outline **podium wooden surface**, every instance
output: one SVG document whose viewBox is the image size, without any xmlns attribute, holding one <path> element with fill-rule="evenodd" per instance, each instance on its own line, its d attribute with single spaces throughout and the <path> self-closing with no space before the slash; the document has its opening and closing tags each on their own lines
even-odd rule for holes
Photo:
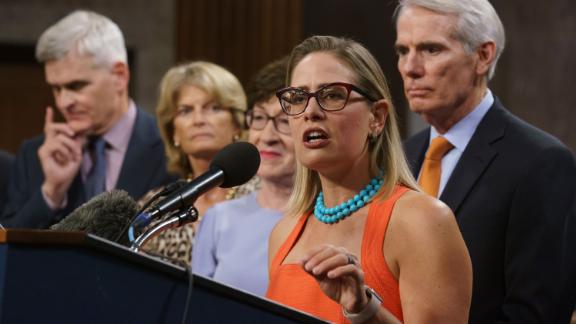
<svg viewBox="0 0 576 324">
<path fill-rule="evenodd" d="M 9 229 L 0 231 L 0 323 L 181 323 L 185 307 L 189 284 L 187 270 L 139 253 L 135 253 L 125 247 L 89 234 L 78 232 L 60 232 L 37 230 L 23 230 Z M 189 305 L 188 323 L 323 323 L 320 320 L 270 301 L 218 283 L 206 278 L 194 275 L 192 296 Z"/>
</svg>

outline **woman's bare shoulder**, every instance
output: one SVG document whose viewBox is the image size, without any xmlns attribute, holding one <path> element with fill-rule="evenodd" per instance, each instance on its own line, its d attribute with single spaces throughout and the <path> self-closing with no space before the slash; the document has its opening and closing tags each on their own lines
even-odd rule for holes
<svg viewBox="0 0 576 324">
<path fill-rule="evenodd" d="M 425 250 L 433 248 L 439 244 L 444 245 L 446 240 L 450 241 L 456 239 L 460 236 L 459 230 L 454 215 L 448 206 L 439 200 L 423 193 L 411 191 L 405 194 L 396 202 L 390 222 L 390 227 L 388 232 L 393 240 L 402 245 L 408 250 L 413 249 L 417 246 Z"/>
<path fill-rule="evenodd" d="M 283 215 L 281 219 L 277 222 L 273 229 L 272 234 L 272 235 L 276 235 L 281 237 L 288 236 L 288 235 L 294 227 L 298 221 L 299 218 L 295 216 L 287 215 Z"/>
<path fill-rule="evenodd" d="M 429 225 L 437 223 L 454 223 L 455 220 L 454 215 L 451 210 L 446 204 L 439 200 L 424 193 L 413 191 L 409 191 L 400 198 L 396 203 L 393 213 L 401 217 L 394 217 L 400 222 L 410 226 L 417 225 Z"/>
<path fill-rule="evenodd" d="M 453 213 L 448 206 L 439 200 L 422 193 L 412 191 L 403 195 L 396 203 L 390 222 L 390 227 L 386 238 L 385 255 L 388 250 L 387 259 L 397 273 L 404 296 L 409 296 L 410 302 L 403 303 L 404 317 L 405 321 L 426 322 L 458 322 L 467 316 L 471 296 L 472 272 L 470 258 Z"/>
<path fill-rule="evenodd" d="M 277 223 L 274 227 L 270 235 L 269 240 L 269 250 L 270 262 L 272 258 L 277 252 L 280 247 L 286 240 L 292 231 L 294 227 L 297 223 L 299 218 L 295 216 L 288 215 L 284 215 Z"/>
</svg>

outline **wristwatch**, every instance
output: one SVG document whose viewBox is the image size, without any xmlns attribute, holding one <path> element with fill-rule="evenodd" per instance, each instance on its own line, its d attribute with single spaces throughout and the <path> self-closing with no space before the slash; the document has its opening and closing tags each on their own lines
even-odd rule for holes
<svg viewBox="0 0 576 324">
<path fill-rule="evenodd" d="M 375 315 L 378 311 L 382 303 L 382 298 L 377 294 L 375 290 L 365 285 L 365 291 L 368 298 L 368 303 L 362 311 L 358 313 L 348 313 L 344 307 L 342 307 L 343 315 L 353 324 L 357 324 L 364 323 Z"/>
</svg>

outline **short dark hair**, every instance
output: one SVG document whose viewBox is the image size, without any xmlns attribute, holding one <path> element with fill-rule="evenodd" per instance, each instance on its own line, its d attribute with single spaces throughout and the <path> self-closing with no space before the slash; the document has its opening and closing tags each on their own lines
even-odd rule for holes
<svg viewBox="0 0 576 324">
<path fill-rule="evenodd" d="M 252 110 L 255 104 L 268 100 L 275 95 L 276 91 L 285 87 L 286 82 L 286 78 L 289 56 L 284 56 L 268 64 L 259 70 L 254 76 L 249 83 L 246 91 L 247 97 L 247 110 Z"/>
</svg>

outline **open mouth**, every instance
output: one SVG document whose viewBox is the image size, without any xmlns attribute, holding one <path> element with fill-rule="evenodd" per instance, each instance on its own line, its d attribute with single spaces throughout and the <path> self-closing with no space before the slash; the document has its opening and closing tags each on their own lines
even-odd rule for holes
<svg viewBox="0 0 576 324">
<path fill-rule="evenodd" d="M 320 142 L 328 139 L 328 137 L 327 133 L 323 131 L 318 129 L 316 129 L 305 132 L 304 137 L 303 135 L 304 142 L 313 144 L 314 143 Z"/>
</svg>

